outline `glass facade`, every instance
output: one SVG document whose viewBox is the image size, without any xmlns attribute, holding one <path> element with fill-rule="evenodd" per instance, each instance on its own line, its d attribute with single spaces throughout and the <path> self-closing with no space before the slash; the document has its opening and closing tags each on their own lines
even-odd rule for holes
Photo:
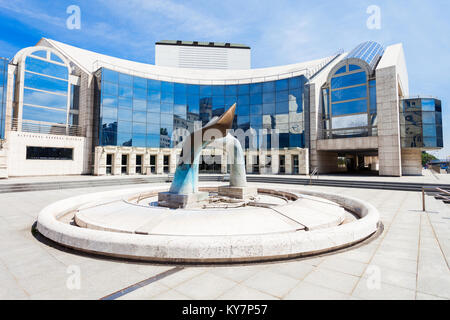
<svg viewBox="0 0 450 320">
<path fill-rule="evenodd" d="M 1 58 L 0 59 L 0 139 L 4 139 L 5 129 L 5 122 L 6 102 L 7 80 L 7 78 L 8 60 Z"/>
<path fill-rule="evenodd" d="M 436 99 L 426 98 L 414 98 L 401 100 L 400 111 L 401 144 L 403 148 L 443 148 L 442 115 L 441 101 Z"/>
<path fill-rule="evenodd" d="M 99 145 L 135 146 L 140 147 L 172 147 L 179 142 L 181 137 L 210 121 L 213 117 L 222 115 L 232 104 L 237 103 L 236 113 L 233 125 L 235 132 L 240 129 L 246 134 L 245 148 L 271 148 L 274 140 L 278 138 L 278 147 L 305 147 L 304 135 L 304 86 L 307 80 L 302 76 L 273 81 L 234 85 L 197 85 L 154 80 L 129 75 L 102 68 L 101 75 Z"/>
<path fill-rule="evenodd" d="M 68 75 L 69 77 L 68 69 L 61 59 L 51 52 L 44 50 L 40 50 L 32 53 L 26 57 L 25 62 L 23 101 L 23 107 L 22 118 L 24 122 L 44 122 L 52 126 L 57 126 L 66 125 L 68 120 L 68 94 L 69 90 Z"/>
<path fill-rule="evenodd" d="M 322 88 L 322 106 L 324 137 L 326 139 L 356 137 L 376 135 L 376 83 L 375 79 L 370 79 L 366 72 L 358 65 L 348 63 L 338 69 L 331 78 L 330 86 Z"/>
</svg>

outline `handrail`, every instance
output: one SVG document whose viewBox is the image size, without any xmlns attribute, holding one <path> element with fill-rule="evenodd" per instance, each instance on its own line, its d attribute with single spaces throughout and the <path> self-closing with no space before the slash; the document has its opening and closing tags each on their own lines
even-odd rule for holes
<svg viewBox="0 0 450 320">
<path fill-rule="evenodd" d="M 47 134 L 59 135 L 78 136 L 85 136 L 85 131 L 82 126 L 66 124 L 54 124 L 38 121 L 19 120 L 18 118 L 13 118 L 11 124 L 11 130 L 16 131 Z"/>
<path fill-rule="evenodd" d="M 425 190 L 434 191 L 434 192 L 438 191 L 450 196 L 450 192 L 449 192 L 438 187 L 422 187 L 422 211 L 424 212 L 426 211 L 425 200 Z M 445 201 L 450 201 L 450 197 L 447 197 L 439 194 L 434 196 Z"/>
<path fill-rule="evenodd" d="M 315 176 L 316 174 L 318 180 L 319 178 L 318 167 L 315 167 L 311 174 L 310 175 L 310 185 L 312 184 L 312 180 L 313 176 Z"/>
</svg>

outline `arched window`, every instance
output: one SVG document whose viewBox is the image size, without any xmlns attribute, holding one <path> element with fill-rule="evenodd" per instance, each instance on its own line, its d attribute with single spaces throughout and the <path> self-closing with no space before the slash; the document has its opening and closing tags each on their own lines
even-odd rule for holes
<svg viewBox="0 0 450 320">
<path fill-rule="evenodd" d="M 25 57 L 24 62 L 23 97 L 23 105 L 22 114 L 23 126 L 27 126 L 27 123 L 42 122 L 49 124 L 53 129 L 59 125 L 66 125 L 68 117 L 69 91 L 69 69 L 62 59 L 49 50 L 42 50 L 40 49 L 30 53 Z"/>
</svg>

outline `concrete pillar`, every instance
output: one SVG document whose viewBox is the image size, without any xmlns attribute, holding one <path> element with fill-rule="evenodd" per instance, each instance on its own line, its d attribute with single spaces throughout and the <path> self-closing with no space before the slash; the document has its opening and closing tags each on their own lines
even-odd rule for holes
<svg viewBox="0 0 450 320">
<path fill-rule="evenodd" d="M 379 172 L 380 176 L 402 176 L 401 155 L 400 135 L 399 114 L 399 99 L 397 73 L 395 65 L 380 69 L 377 69 L 376 74 L 377 78 L 376 85 L 377 104 L 378 124 L 378 142 L 379 148 L 378 152 L 379 160 Z"/>
<path fill-rule="evenodd" d="M 271 155 L 272 159 L 271 160 L 271 174 L 278 174 L 279 172 L 279 152 L 275 150 L 272 150 Z"/>
<path fill-rule="evenodd" d="M 114 175 L 121 175 L 121 161 L 122 153 L 119 151 L 115 151 L 117 152 L 113 154 L 113 156 L 112 173 Z"/>
<path fill-rule="evenodd" d="M 404 175 L 422 175 L 422 155 L 421 157 L 422 151 L 419 149 L 407 148 L 409 149 L 401 149 L 401 153 L 402 173 Z"/>
<path fill-rule="evenodd" d="M 106 160 L 107 154 L 103 149 L 102 147 L 96 147 L 94 157 L 95 157 L 94 166 L 94 175 L 99 176 L 106 175 Z"/>
<path fill-rule="evenodd" d="M 285 168 L 286 174 L 291 174 L 293 173 L 293 169 L 292 154 L 290 152 L 286 152 L 285 161 Z"/>
<path fill-rule="evenodd" d="M 133 175 L 136 174 L 136 153 L 134 152 L 132 152 L 128 154 L 128 159 L 127 170 L 129 175 Z"/>
<path fill-rule="evenodd" d="M 157 155 L 156 162 L 156 173 L 159 174 L 163 174 L 163 159 L 164 153 L 163 155 L 162 151 L 159 151 Z"/>
</svg>

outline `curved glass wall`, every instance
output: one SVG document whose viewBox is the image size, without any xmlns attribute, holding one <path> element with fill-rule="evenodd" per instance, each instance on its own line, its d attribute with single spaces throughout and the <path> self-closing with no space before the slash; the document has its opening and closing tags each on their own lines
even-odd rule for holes
<svg viewBox="0 0 450 320">
<path fill-rule="evenodd" d="M 61 59 L 51 52 L 44 50 L 39 50 L 32 53 L 25 58 L 25 66 L 23 90 L 23 107 L 22 111 L 23 127 L 27 122 L 31 123 L 36 122 L 44 122 L 52 126 L 66 125 L 68 117 L 68 69 Z"/>
<path fill-rule="evenodd" d="M 6 102 L 7 80 L 7 78 L 8 60 L 1 58 L 0 59 L 0 139 L 4 139 L 5 127 L 5 122 Z"/>
<path fill-rule="evenodd" d="M 304 147 L 304 103 L 303 95 L 306 78 L 302 76 L 273 81 L 235 85 L 198 85 L 152 80 L 129 75 L 101 68 L 100 123 L 99 144 L 104 145 L 147 147 L 172 147 L 180 141 L 180 137 L 207 123 L 215 116 L 219 116 L 233 104 L 237 103 L 236 115 L 233 124 L 233 129 L 240 134 L 245 134 L 245 148 Z"/>
<path fill-rule="evenodd" d="M 379 44 L 372 41 L 368 41 L 360 44 L 348 54 L 347 59 L 352 58 L 356 58 L 365 61 L 370 67 L 373 71 L 381 56 L 383 55 L 384 51 L 383 47 Z"/>
<path fill-rule="evenodd" d="M 401 146 L 404 148 L 439 148 L 443 147 L 442 118 L 442 114 L 441 101 L 436 99 L 426 98 L 414 98 L 412 99 L 405 99 L 401 101 L 400 112 Z"/>
<path fill-rule="evenodd" d="M 337 70 L 331 78 L 330 86 L 322 88 L 322 105 L 324 136 L 324 139 L 358 137 L 365 136 L 376 135 L 376 84 L 374 79 L 369 79 L 368 75 L 360 66 L 353 64 L 346 64 Z"/>
</svg>

